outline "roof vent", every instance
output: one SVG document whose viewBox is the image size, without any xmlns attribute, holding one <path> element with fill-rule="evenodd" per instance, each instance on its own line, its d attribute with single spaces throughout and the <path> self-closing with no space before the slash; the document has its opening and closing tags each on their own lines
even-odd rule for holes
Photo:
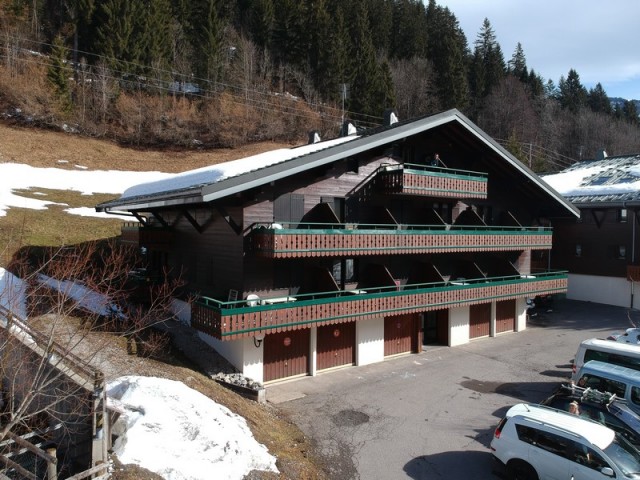
<svg viewBox="0 0 640 480">
<path fill-rule="evenodd" d="M 357 130 L 354 124 L 347 120 L 343 123 L 340 133 L 341 138 L 342 137 L 357 134 Z"/>
<path fill-rule="evenodd" d="M 313 144 L 321 142 L 321 138 L 318 131 L 314 130 L 309 132 L 308 137 L 308 144 Z"/>
<path fill-rule="evenodd" d="M 398 118 L 394 110 L 390 109 L 386 109 L 383 115 L 384 119 L 384 126 L 388 126 L 392 125 L 399 122 Z"/>
<path fill-rule="evenodd" d="M 596 160 L 603 160 L 608 157 L 607 153 L 605 150 L 601 150 L 597 152 L 596 156 Z"/>
</svg>

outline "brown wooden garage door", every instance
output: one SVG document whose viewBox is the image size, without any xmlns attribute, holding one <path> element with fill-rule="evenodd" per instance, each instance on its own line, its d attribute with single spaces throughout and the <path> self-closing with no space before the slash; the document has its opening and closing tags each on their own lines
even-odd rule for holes
<svg viewBox="0 0 640 480">
<path fill-rule="evenodd" d="M 490 332 L 491 308 L 491 303 L 485 303 L 483 304 L 473 305 L 470 307 L 469 334 L 470 339 L 478 338 L 480 337 L 489 336 Z"/>
<path fill-rule="evenodd" d="M 353 365 L 355 362 L 355 322 L 349 322 L 340 324 L 318 327 L 317 332 L 317 366 L 318 370 L 347 365 Z"/>
<path fill-rule="evenodd" d="M 299 375 L 308 374 L 309 370 L 310 329 L 303 329 L 266 335 L 264 341 L 264 355 L 263 359 L 264 365 L 264 382 Z"/>
<path fill-rule="evenodd" d="M 419 314 L 407 314 L 397 316 L 385 317 L 384 330 L 384 355 L 387 356 L 410 352 L 417 352 L 419 348 L 419 333 L 420 323 Z"/>
<path fill-rule="evenodd" d="M 515 330 L 515 320 L 516 300 L 505 300 L 496 302 L 496 333 L 500 333 Z"/>
</svg>

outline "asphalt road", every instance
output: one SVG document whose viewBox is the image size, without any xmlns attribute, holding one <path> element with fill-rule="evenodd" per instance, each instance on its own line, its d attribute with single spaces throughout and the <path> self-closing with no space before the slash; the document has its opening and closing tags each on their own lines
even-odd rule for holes
<svg viewBox="0 0 640 480">
<path fill-rule="evenodd" d="M 267 387 L 267 401 L 277 404 L 317 445 L 330 470 L 332 479 L 398 479 L 495 480 L 499 477 L 492 472 L 493 462 L 488 448 L 495 426 L 509 407 L 520 402 L 538 402 L 546 398 L 559 383 L 569 377 L 572 359 L 581 340 L 594 337 L 604 337 L 613 331 L 622 331 L 629 327 L 628 309 L 566 300 L 556 300 L 550 312 L 542 312 L 529 323 L 527 330 L 473 341 L 469 344 L 452 348 L 438 346 L 428 347 L 422 354 L 397 357 L 378 364 L 355 368 L 351 367 Z"/>
</svg>

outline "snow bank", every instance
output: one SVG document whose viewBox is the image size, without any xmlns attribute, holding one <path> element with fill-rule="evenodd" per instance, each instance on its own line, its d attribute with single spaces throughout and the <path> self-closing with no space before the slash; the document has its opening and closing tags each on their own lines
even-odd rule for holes
<svg viewBox="0 0 640 480">
<path fill-rule="evenodd" d="M 123 464 L 137 464 L 170 480 L 228 479 L 241 480 L 250 470 L 278 471 L 275 465 L 275 458 L 269 454 L 266 448 L 255 440 L 244 419 L 180 382 L 152 377 L 127 376 L 116 379 L 107 386 L 109 399 L 128 412 L 119 418 L 114 427 L 114 433 L 120 436 L 114 444 L 114 451 Z"/>
</svg>

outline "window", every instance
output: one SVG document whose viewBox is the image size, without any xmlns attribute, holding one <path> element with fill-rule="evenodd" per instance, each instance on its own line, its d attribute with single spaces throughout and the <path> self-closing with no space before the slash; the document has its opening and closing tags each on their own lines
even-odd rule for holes
<svg viewBox="0 0 640 480">
<path fill-rule="evenodd" d="M 568 447 L 571 441 L 558 435 L 544 431 L 538 431 L 537 440 L 537 446 L 544 450 L 562 457 L 568 457 Z"/>
<path fill-rule="evenodd" d="M 581 244 L 576 244 L 575 247 L 575 254 L 577 257 L 581 257 L 582 255 L 582 248 Z"/>
<path fill-rule="evenodd" d="M 589 349 L 585 351 L 584 360 L 585 363 L 590 360 L 598 360 L 604 362 L 627 367 L 636 370 L 640 370 L 640 359 L 635 357 L 618 354 L 599 351 Z"/>
<path fill-rule="evenodd" d="M 633 386 L 631 389 L 631 400 L 634 404 L 639 405 L 640 405 L 640 388 L 638 387 Z"/>
<path fill-rule="evenodd" d="M 624 245 L 619 245 L 618 248 L 618 257 L 621 259 L 625 259 L 626 257 L 626 246 Z"/>
<path fill-rule="evenodd" d="M 616 395 L 624 399 L 625 395 L 626 386 L 624 383 L 592 374 L 584 373 L 578 381 L 578 385 L 587 388 L 587 387 L 598 390 L 602 392 L 608 392 Z"/>
<path fill-rule="evenodd" d="M 352 258 L 348 258 L 343 260 L 337 260 L 333 263 L 332 270 L 332 274 L 337 283 L 341 285 L 343 283 L 353 282 L 357 280 L 356 275 L 355 260 Z"/>
<path fill-rule="evenodd" d="M 515 426 L 517 434 L 519 439 L 524 442 L 530 444 L 535 444 L 536 434 L 536 430 L 533 428 L 525 426 L 520 424 L 516 424 Z"/>
<path fill-rule="evenodd" d="M 618 216 L 617 214 L 618 220 L 618 222 L 623 223 L 627 222 L 627 220 L 628 212 L 626 208 L 623 208 L 618 210 Z"/>
</svg>

